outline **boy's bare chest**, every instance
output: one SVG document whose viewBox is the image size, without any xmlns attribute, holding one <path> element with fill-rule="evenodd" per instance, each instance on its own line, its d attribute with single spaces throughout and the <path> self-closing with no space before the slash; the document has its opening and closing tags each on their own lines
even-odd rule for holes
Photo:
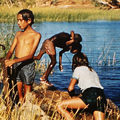
<svg viewBox="0 0 120 120">
<path fill-rule="evenodd" d="M 23 46 L 24 45 L 29 45 L 33 44 L 34 40 L 34 37 L 30 35 L 25 35 L 27 36 L 22 35 L 20 36 L 18 36 L 18 44 Z"/>
</svg>

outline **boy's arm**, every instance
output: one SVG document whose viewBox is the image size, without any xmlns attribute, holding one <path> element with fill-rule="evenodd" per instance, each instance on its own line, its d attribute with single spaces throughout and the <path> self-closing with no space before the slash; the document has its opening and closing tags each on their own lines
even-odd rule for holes
<svg viewBox="0 0 120 120">
<path fill-rule="evenodd" d="M 72 44 L 74 41 L 74 31 L 71 31 L 71 40 L 67 41 L 66 44 L 67 46 Z"/>
<path fill-rule="evenodd" d="M 71 97 L 74 96 L 75 96 L 75 91 L 74 87 L 77 82 L 78 81 L 74 78 L 71 78 L 70 84 L 69 84 L 68 88 L 68 92 Z"/>
<path fill-rule="evenodd" d="M 33 56 L 34 61 L 35 60 L 39 60 L 40 59 L 42 54 L 41 52 L 41 50 L 37 56 Z"/>
<path fill-rule="evenodd" d="M 36 50 L 38 45 L 41 38 L 41 35 L 39 34 L 37 34 L 34 42 L 32 46 L 32 48 L 30 54 L 27 56 L 20 58 L 7 61 L 6 59 L 6 63 L 5 61 L 7 67 L 8 65 L 9 67 L 13 65 L 15 63 L 22 62 L 26 60 L 32 59 L 34 54 Z M 9 53 L 8 55 L 10 55 Z"/>
<path fill-rule="evenodd" d="M 64 49 L 60 51 L 59 54 L 59 70 L 62 71 L 63 71 L 62 60 L 62 54 L 67 51 L 69 50 L 64 50 Z"/>
<path fill-rule="evenodd" d="M 6 56 L 7 61 L 8 60 L 8 58 L 9 60 L 12 55 L 14 51 L 17 44 L 17 40 L 16 36 L 18 35 L 16 35 L 10 48 Z"/>
</svg>

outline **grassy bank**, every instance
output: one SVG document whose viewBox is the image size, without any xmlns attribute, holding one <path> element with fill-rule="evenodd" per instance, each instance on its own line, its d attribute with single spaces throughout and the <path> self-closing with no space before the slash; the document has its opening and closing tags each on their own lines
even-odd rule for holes
<svg viewBox="0 0 120 120">
<path fill-rule="evenodd" d="M 13 105 L 15 101 L 12 101 L 9 96 L 10 92 L 9 90 L 8 93 L 5 97 L 6 99 L 9 98 L 9 101 L 7 105 L 5 98 L 4 100 L 1 94 L 0 99 L 0 120 L 65 120 L 58 112 L 56 109 L 57 104 L 61 101 L 66 99 L 70 98 L 68 92 L 56 90 L 53 91 L 53 90 L 48 89 L 48 87 L 44 85 L 41 84 L 37 85 L 33 85 L 33 89 L 32 92 L 27 94 L 25 98 L 24 96 L 25 102 L 25 103 L 19 107 L 18 104 Z M 71 108 L 70 113 L 74 116 L 75 120 L 93 120 L 93 116 L 91 112 L 84 109 L 82 111 L 78 109 L 76 110 L 72 110 Z M 115 109 L 115 107 L 109 107 L 114 103 L 109 104 L 109 102 L 106 103 L 108 103 L 106 107 L 105 114 L 106 117 L 105 120 L 120 120 L 120 115 L 119 110 Z M 17 97 L 17 96 L 18 95 L 14 96 Z"/>
<path fill-rule="evenodd" d="M 88 8 L 90 9 L 81 8 L 83 9 L 79 8 L 66 8 L 62 7 L 64 8 L 52 7 L 44 7 L 40 8 L 40 7 L 38 8 L 31 8 L 31 9 L 33 12 L 35 16 L 35 22 L 51 21 L 60 22 L 64 21 L 71 22 L 77 22 L 86 21 L 103 20 L 107 20 L 111 21 L 116 20 L 120 20 L 120 9 L 104 10 L 103 10 L 96 8 L 92 9 Z M 0 10 L 1 11 L 0 14 L 0 22 L 12 22 L 15 18 L 16 20 L 16 15 L 18 11 L 22 9 L 23 8 L 10 8 L 10 9 L 6 7 L 1 7 Z"/>
</svg>

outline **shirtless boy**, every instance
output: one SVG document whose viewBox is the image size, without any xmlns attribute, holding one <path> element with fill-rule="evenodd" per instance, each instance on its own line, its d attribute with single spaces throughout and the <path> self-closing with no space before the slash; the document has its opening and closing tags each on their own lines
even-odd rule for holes
<svg viewBox="0 0 120 120">
<path fill-rule="evenodd" d="M 47 69 L 40 79 L 42 81 L 40 82 L 49 86 L 52 86 L 53 84 L 49 82 L 48 77 L 53 68 L 57 62 L 56 61 L 56 52 L 55 47 L 63 48 L 62 49 L 59 53 L 59 67 L 60 71 L 63 71 L 62 62 L 62 54 L 67 51 L 71 50 L 72 53 L 75 53 L 75 46 L 79 46 L 81 50 L 81 44 L 79 44 L 82 40 L 81 36 L 78 34 L 74 34 L 74 31 L 71 31 L 71 34 L 70 34 L 63 32 L 55 35 L 48 39 L 44 41 L 40 51 L 38 55 L 33 57 L 34 60 L 39 60 L 42 56 L 43 54 L 47 53 L 49 56 L 51 60 L 51 62 Z"/>
<path fill-rule="evenodd" d="M 17 20 L 18 25 L 22 31 L 18 31 L 16 34 L 12 44 L 9 51 L 8 51 L 5 62 L 6 67 L 11 67 L 13 64 L 13 70 L 14 68 L 16 72 L 17 71 L 16 77 L 18 93 L 19 95 L 19 102 L 22 102 L 23 98 L 26 94 L 26 93 L 31 91 L 31 88 L 34 81 L 35 73 L 35 64 L 33 59 L 32 59 L 39 43 L 41 38 L 41 34 L 32 29 L 32 25 L 34 22 L 34 17 L 33 12 L 27 9 L 22 9 L 24 10 L 19 11 L 17 15 Z M 15 51 L 15 57 L 14 59 L 10 59 L 14 51 Z M 24 96 L 22 93 L 22 88 L 24 84 Z"/>
</svg>

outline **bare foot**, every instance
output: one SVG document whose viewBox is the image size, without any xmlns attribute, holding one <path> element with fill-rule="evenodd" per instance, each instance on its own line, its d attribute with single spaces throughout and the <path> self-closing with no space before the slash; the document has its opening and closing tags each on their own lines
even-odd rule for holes
<svg viewBox="0 0 120 120">
<path fill-rule="evenodd" d="M 61 65 L 59 65 L 59 70 L 62 71 L 63 71 L 63 66 Z"/>
<path fill-rule="evenodd" d="M 52 86 L 54 85 L 47 80 L 40 78 L 42 84 L 44 84 L 48 86 Z"/>
</svg>

